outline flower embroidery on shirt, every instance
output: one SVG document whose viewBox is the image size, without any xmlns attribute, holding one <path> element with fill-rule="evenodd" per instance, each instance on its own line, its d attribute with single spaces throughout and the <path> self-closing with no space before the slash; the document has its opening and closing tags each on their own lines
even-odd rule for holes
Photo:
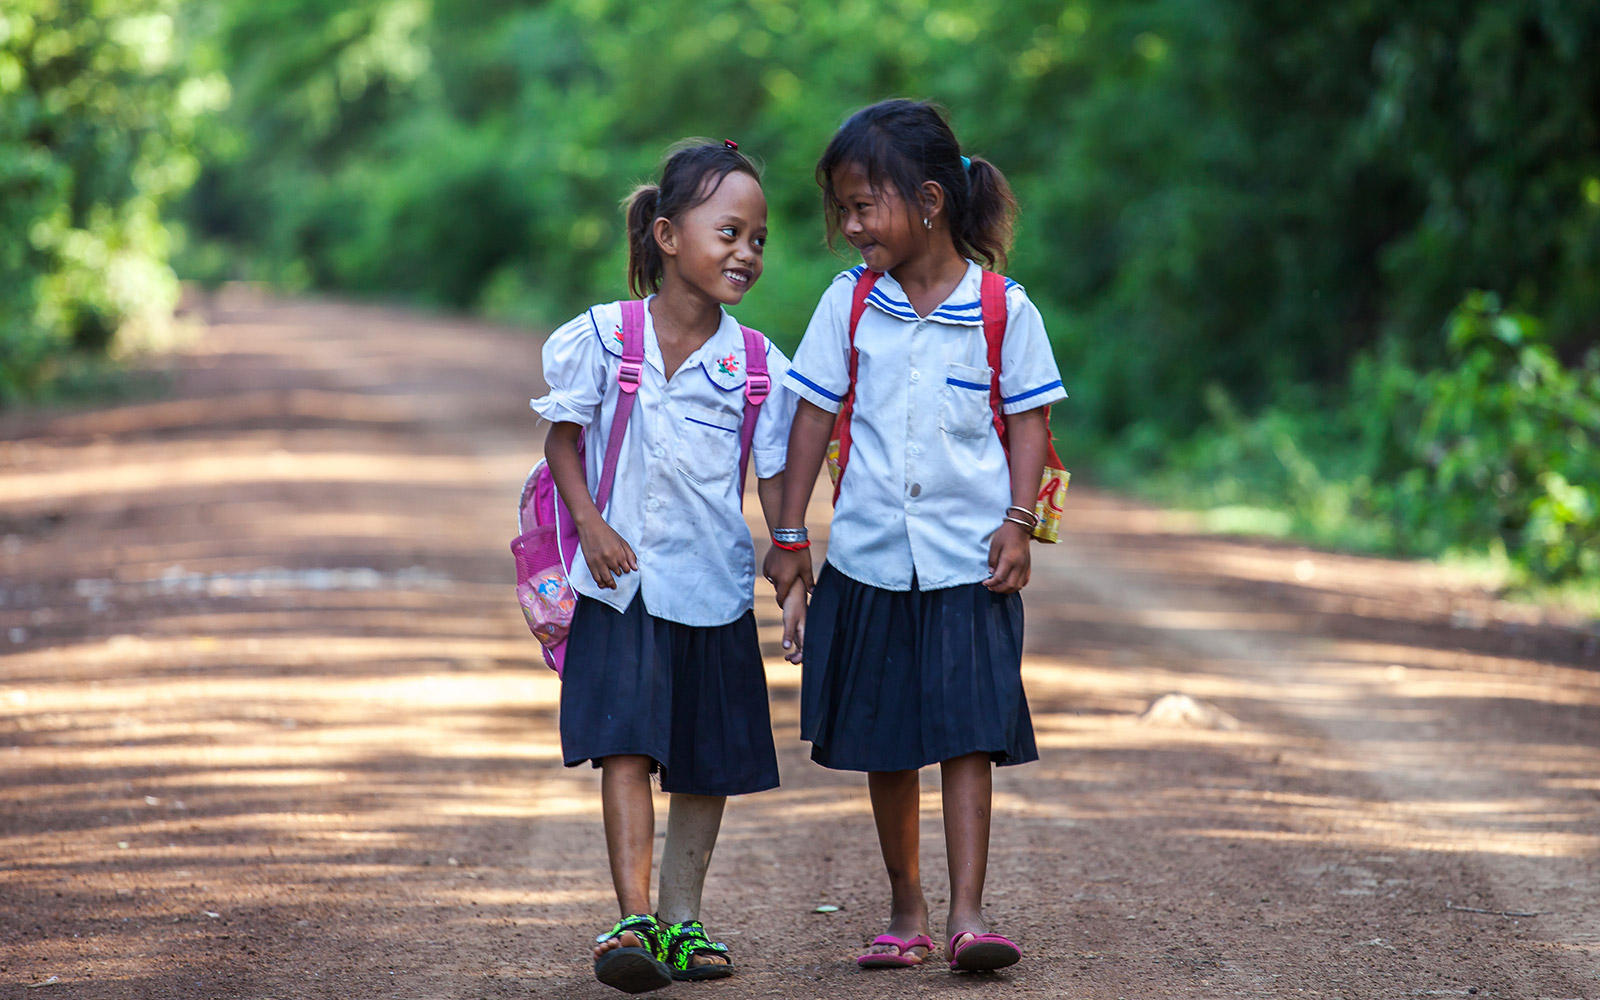
<svg viewBox="0 0 1600 1000">
<path fill-rule="evenodd" d="M 624 344 L 625 342 L 624 335 L 621 327 L 619 326 L 615 331 L 613 336 L 619 345 Z"/>
<path fill-rule="evenodd" d="M 736 357 L 735 353 L 731 352 L 726 358 L 718 359 L 717 363 L 719 371 L 725 375 L 732 376 L 737 374 L 740 366 L 740 364 Z"/>
</svg>

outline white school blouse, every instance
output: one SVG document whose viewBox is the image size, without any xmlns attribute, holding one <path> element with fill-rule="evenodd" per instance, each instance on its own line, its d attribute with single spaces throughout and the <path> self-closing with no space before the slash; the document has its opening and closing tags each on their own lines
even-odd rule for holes
<svg viewBox="0 0 1600 1000">
<path fill-rule="evenodd" d="M 920 590 L 976 583 L 989 577 L 989 545 L 1012 500 L 1007 459 L 993 424 L 989 398 L 991 380 L 980 305 L 981 267 L 970 261 L 967 273 L 946 300 L 925 317 L 917 316 L 899 283 L 887 273 L 877 280 L 857 329 L 858 368 L 849 457 L 831 527 L 827 561 L 850 578 L 885 590 L 909 591 L 914 573 Z M 800 396 L 829 412 L 837 412 L 848 387 L 849 317 L 859 266 L 837 276 L 820 300 L 784 382 Z M 1067 397 L 1039 313 L 1020 285 L 1007 280 L 1008 323 L 1001 354 L 1002 411 L 1009 415 L 1049 404 Z"/>
<path fill-rule="evenodd" d="M 577 592 L 622 611 L 640 594 L 650 615 L 691 626 L 716 626 L 735 621 L 754 605 L 754 550 L 738 497 L 738 471 L 746 366 L 744 340 L 737 321 L 724 311 L 719 329 L 668 380 L 646 299 L 644 335 L 645 362 L 642 380 L 622 445 L 605 520 L 634 550 L 639 570 L 617 575 L 613 591 L 598 587 L 579 548 L 569 579 Z M 543 365 L 549 394 L 531 401 L 531 408 L 546 419 L 584 425 L 587 480 L 591 495 L 597 490 L 618 393 L 617 374 L 622 354 L 620 302 L 595 306 L 556 330 L 543 345 Z M 752 471 L 757 478 L 774 477 L 785 468 L 787 438 L 797 399 L 781 386 L 789 360 L 768 340 L 765 351 L 773 389 L 758 415 L 752 445 Z"/>
</svg>

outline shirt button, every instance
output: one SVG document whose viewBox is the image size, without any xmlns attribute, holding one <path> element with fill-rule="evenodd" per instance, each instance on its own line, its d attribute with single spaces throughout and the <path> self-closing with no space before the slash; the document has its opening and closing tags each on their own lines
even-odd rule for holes
<svg viewBox="0 0 1600 1000">
<path fill-rule="evenodd" d="M 921 454 L 920 446 L 912 445 L 908 447 L 908 454 L 914 457 Z"/>
<path fill-rule="evenodd" d="M 910 488 L 909 492 L 911 497 L 915 498 L 919 496 L 921 491 L 921 487 L 919 483 L 913 483 Z"/>
<path fill-rule="evenodd" d="M 919 381 L 920 377 L 920 372 L 913 370 L 910 374 L 910 380 L 914 382 Z"/>
</svg>

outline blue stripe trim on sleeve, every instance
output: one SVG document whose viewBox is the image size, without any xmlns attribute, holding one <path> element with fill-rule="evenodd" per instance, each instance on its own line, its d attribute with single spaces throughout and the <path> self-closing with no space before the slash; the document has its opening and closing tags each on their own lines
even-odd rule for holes
<svg viewBox="0 0 1600 1000">
<path fill-rule="evenodd" d="M 836 402 L 842 401 L 842 395 L 833 393 L 807 378 L 792 368 L 791 368 L 787 374 L 803 384 L 829 399 Z"/>
<path fill-rule="evenodd" d="M 978 390 L 986 390 L 990 389 L 990 385 L 976 383 L 960 380 L 953 378 L 947 378 L 947 384 L 969 389 Z"/>
<path fill-rule="evenodd" d="M 1026 399 L 1031 397 L 1054 389 L 1061 388 L 1063 384 L 1060 379 L 1016 395 L 1002 398 L 1002 404 L 1008 404 Z"/>
<path fill-rule="evenodd" d="M 691 417 L 684 418 L 689 422 L 731 433 L 738 433 L 738 428 L 728 428 Z"/>
</svg>

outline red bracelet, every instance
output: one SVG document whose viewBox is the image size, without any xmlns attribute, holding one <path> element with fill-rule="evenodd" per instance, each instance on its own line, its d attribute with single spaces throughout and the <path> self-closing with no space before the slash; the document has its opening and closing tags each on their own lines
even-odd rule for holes
<svg viewBox="0 0 1600 1000">
<path fill-rule="evenodd" d="M 778 541 L 773 539 L 772 544 L 776 547 L 784 550 L 793 552 L 802 551 L 808 548 L 811 543 L 809 539 L 799 543 L 787 543 Z"/>
</svg>

